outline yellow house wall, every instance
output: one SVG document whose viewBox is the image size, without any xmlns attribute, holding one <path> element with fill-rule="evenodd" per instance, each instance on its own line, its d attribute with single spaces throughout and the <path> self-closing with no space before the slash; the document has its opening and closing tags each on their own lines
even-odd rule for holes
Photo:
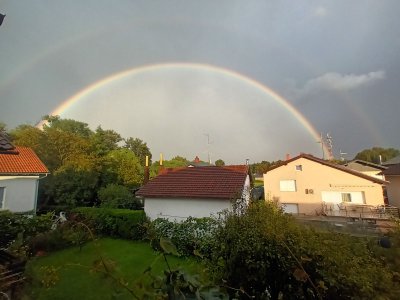
<svg viewBox="0 0 400 300">
<path fill-rule="evenodd" d="M 298 159 L 264 174 L 264 185 L 265 199 L 268 200 L 278 201 L 282 204 L 287 203 L 298 203 L 299 213 L 314 214 L 322 209 L 322 192 L 364 192 L 365 204 L 370 205 L 380 205 L 384 204 L 383 192 L 381 185 L 368 180 L 318 163 L 304 158 Z M 280 180 L 296 180 L 296 192 L 280 192 Z M 313 194 L 306 194 L 304 189 L 313 189 Z M 302 165 L 302 171 L 296 171 L 296 165 Z"/>
<path fill-rule="evenodd" d="M 386 176 L 386 180 L 390 182 L 389 183 L 387 186 L 387 192 L 388 196 L 389 204 L 393 206 L 400 207 L 400 176 Z"/>
</svg>

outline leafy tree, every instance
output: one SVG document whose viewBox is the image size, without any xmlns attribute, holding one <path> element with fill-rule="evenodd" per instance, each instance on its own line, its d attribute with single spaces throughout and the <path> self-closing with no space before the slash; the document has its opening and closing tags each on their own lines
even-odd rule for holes
<svg viewBox="0 0 400 300">
<path fill-rule="evenodd" d="M 270 169 L 279 164 L 283 162 L 280 160 L 277 161 L 273 161 L 271 162 L 267 161 L 263 161 L 259 163 L 257 163 L 251 164 L 250 169 L 251 167 L 251 172 L 254 174 L 264 174 L 270 170 Z"/>
<path fill-rule="evenodd" d="M 93 133 L 88 126 L 88 124 L 83 122 L 78 121 L 71 119 L 61 119 L 60 116 L 51 116 L 47 115 L 42 118 L 43 121 L 45 121 L 43 127 L 45 131 L 47 127 L 48 128 L 51 128 L 62 131 L 72 133 L 72 134 L 77 135 L 81 137 L 86 138 L 90 137 Z"/>
<path fill-rule="evenodd" d="M 122 141 L 122 138 L 119 133 L 118 133 L 113 130 L 104 130 L 99 126 L 98 126 L 95 131 L 94 135 L 92 135 L 90 140 L 92 151 L 95 155 L 99 156 L 103 156 L 107 154 L 109 152 L 115 150 L 119 148 L 118 143 Z"/>
<path fill-rule="evenodd" d="M 110 151 L 104 158 L 103 175 L 103 184 L 108 184 L 112 183 L 126 186 L 131 188 L 139 186 L 143 183 L 144 173 L 143 167 L 140 164 L 138 159 L 133 152 L 127 149 L 118 149 Z"/>
<path fill-rule="evenodd" d="M 45 146 L 47 143 L 46 138 L 46 134 L 42 131 L 36 127 L 29 125 L 23 125 L 18 126 L 10 132 L 10 136 L 14 145 L 32 148 L 39 157 L 42 159 L 46 151 Z"/>
<path fill-rule="evenodd" d="M 151 161 L 152 155 L 149 148 L 148 148 L 147 144 L 140 139 L 139 138 L 135 138 L 129 137 L 129 138 L 125 140 L 125 144 L 124 148 L 126 148 L 132 151 L 136 156 L 139 160 L 142 165 L 144 165 L 146 156 L 150 157 L 149 158 L 149 162 L 151 165 Z"/>
<path fill-rule="evenodd" d="M 215 165 L 218 166 L 225 166 L 225 162 L 221 159 L 219 159 L 215 161 Z"/>
<path fill-rule="evenodd" d="M 376 299 L 397 299 L 399 294 L 399 286 L 394 281 L 394 274 L 378 259 L 372 255 L 367 242 L 363 239 L 330 232 L 320 232 L 301 226 L 290 216 L 285 214 L 272 203 L 259 202 L 250 204 L 247 210 L 235 211 L 226 215 L 214 238 L 215 243 L 209 263 L 209 267 L 215 279 L 229 290 L 232 298 L 248 299 L 250 297 L 257 299 Z"/>
<path fill-rule="evenodd" d="M 44 153 L 41 157 L 51 172 L 55 171 L 63 165 L 74 161 L 78 161 L 83 159 L 89 157 L 90 145 L 88 140 L 80 136 L 70 132 L 65 131 L 61 131 L 53 128 L 48 128 L 45 130 L 46 138 L 46 144 L 42 146 L 46 147 L 45 148 Z"/>
<path fill-rule="evenodd" d="M 172 168 L 187 167 L 190 162 L 185 158 L 181 156 L 176 156 L 170 160 L 163 160 L 163 167 L 166 168 Z M 151 165 L 150 170 L 150 177 L 152 178 L 158 175 L 158 174 L 160 167 L 160 162 L 158 161 L 156 161 Z"/>
<path fill-rule="evenodd" d="M 133 195 L 129 190 L 129 189 L 124 186 L 114 184 L 110 184 L 105 187 L 101 188 L 98 193 L 99 200 L 102 207 L 115 208 L 121 208 L 140 209 L 141 205 L 139 201 L 135 199 Z"/>
<path fill-rule="evenodd" d="M 353 159 L 358 159 L 378 164 L 380 163 L 379 155 L 382 159 L 382 162 L 384 162 L 399 155 L 400 155 L 400 151 L 398 149 L 390 148 L 389 148 L 374 147 L 370 149 L 366 149 L 356 154 L 355 158 Z"/>
<path fill-rule="evenodd" d="M 47 197 L 51 199 L 54 203 L 59 204 L 68 205 L 72 207 L 79 206 L 86 206 L 95 204 L 96 198 L 96 189 L 98 182 L 99 174 L 93 170 L 78 170 L 71 166 L 56 171 L 46 191 Z"/>
</svg>

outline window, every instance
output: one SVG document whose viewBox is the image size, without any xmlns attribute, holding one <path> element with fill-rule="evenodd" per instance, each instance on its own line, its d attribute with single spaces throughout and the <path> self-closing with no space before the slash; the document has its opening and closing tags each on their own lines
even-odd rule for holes
<svg viewBox="0 0 400 300">
<path fill-rule="evenodd" d="M 5 187 L 0 187 L 0 209 L 2 209 L 4 204 L 5 192 Z"/>
<path fill-rule="evenodd" d="M 295 167 L 296 171 L 302 171 L 302 165 L 296 165 Z"/>
<path fill-rule="evenodd" d="M 294 180 L 281 180 L 280 183 L 280 191 L 284 191 L 295 192 L 296 190 L 296 181 Z"/>
<path fill-rule="evenodd" d="M 342 200 L 342 202 L 351 202 L 351 194 L 349 193 L 343 193 L 341 194 Z"/>
</svg>

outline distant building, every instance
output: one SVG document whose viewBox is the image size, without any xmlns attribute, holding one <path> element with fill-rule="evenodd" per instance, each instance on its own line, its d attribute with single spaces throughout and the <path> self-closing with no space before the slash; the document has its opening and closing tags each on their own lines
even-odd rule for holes
<svg viewBox="0 0 400 300">
<path fill-rule="evenodd" d="M 388 167 L 381 165 L 380 165 L 365 161 L 361 160 L 354 160 L 344 165 L 347 167 L 351 169 L 362 173 L 369 176 L 375 177 L 379 179 L 383 180 L 385 179 L 383 175 L 381 173 Z"/>
<path fill-rule="evenodd" d="M 213 165 L 208 162 L 201 161 L 199 157 L 197 156 L 196 155 L 195 159 L 188 164 L 188 167 L 202 167 L 211 166 Z"/>
<path fill-rule="evenodd" d="M 315 214 L 327 208 L 335 214 L 335 211 L 339 211 L 343 205 L 347 206 L 358 205 L 367 205 L 376 206 L 384 204 L 383 187 L 387 182 L 340 165 L 334 164 L 307 154 L 303 154 L 288 160 L 270 170 L 264 174 L 264 187 L 266 200 L 277 201 L 286 212 L 293 213 Z"/>
</svg>

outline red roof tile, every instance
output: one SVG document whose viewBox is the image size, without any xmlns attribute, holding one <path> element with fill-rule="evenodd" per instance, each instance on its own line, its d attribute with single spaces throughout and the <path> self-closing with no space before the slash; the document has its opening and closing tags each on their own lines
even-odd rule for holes
<svg viewBox="0 0 400 300">
<path fill-rule="evenodd" d="M 135 195 L 152 198 L 156 197 L 163 198 L 169 198 L 173 197 L 180 198 L 205 198 L 230 199 L 243 190 L 248 171 L 248 166 L 227 166 L 219 167 L 215 166 L 201 167 L 191 167 L 171 169 L 166 169 L 158 176 L 150 181 L 139 190 Z"/>
<path fill-rule="evenodd" d="M 25 147 L 15 147 L 15 149 L 11 151 L 6 152 L 4 151 L 0 152 L 0 175 L 17 174 L 40 174 L 49 173 L 47 168 L 34 152 L 32 149 Z"/>
</svg>

